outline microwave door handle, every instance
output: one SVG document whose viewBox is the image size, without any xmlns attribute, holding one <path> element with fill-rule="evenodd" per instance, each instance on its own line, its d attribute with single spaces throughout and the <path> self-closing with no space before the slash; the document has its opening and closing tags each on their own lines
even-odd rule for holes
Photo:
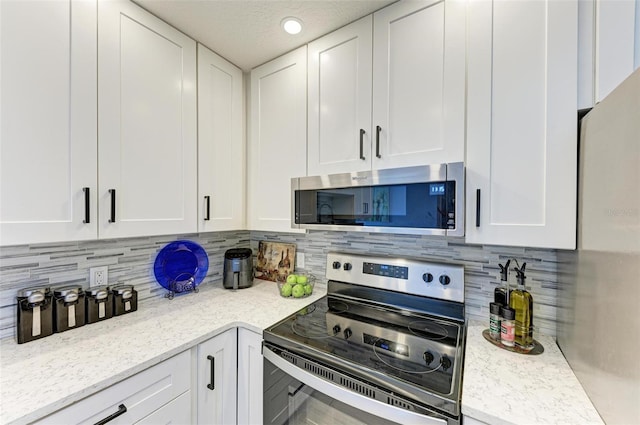
<svg viewBox="0 0 640 425">
<path fill-rule="evenodd" d="M 269 349 L 264 346 L 263 351 L 263 356 L 278 368 L 297 380 L 334 399 L 342 402 L 348 405 L 354 406 L 358 409 L 386 419 L 392 421 L 405 424 L 446 425 L 447 421 L 443 419 L 427 416 L 406 410 L 374 400 L 324 380 L 311 374 L 281 358 L 281 357 Z"/>
</svg>

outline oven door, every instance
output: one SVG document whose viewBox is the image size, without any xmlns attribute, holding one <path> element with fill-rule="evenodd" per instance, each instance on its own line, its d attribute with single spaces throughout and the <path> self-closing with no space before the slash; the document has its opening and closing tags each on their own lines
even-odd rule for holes
<svg viewBox="0 0 640 425">
<path fill-rule="evenodd" d="M 264 423 L 276 425 L 289 424 L 323 424 L 327 423 L 360 424 L 401 424 L 444 425 L 458 422 L 437 414 L 428 416 L 381 402 L 323 379 L 294 365 L 264 346 Z"/>
</svg>

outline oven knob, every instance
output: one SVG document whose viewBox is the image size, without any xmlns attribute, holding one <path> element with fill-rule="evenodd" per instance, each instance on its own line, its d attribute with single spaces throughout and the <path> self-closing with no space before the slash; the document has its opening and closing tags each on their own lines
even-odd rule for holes
<svg viewBox="0 0 640 425">
<path fill-rule="evenodd" d="M 433 354 L 428 351 L 427 351 L 423 353 L 423 358 L 425 362 L 426 365 L 429 365 L 434 359 L 434 358 Z"/>
<path fill-rule="evenodd" d="M 344 263 L 343 268 L 346 271 L 348 271 L 352 269 L 352 265 L 349 263 Z"/>
<path fill-rule="evenodd" d="M 441 275 L 439 278 L 440 283 L 445 286 L 450 284 L 451 280 L 449 276 L 445 275 Z"/>
<path fill-rule="evenodd" d="M 341 267 L 341 263 L 337 261 L 334 261 L 332 265 L 333 269 L 339 269 Z"/>
<path fill-rule="evenodd" d="M 340 326 L 339 325 L 335 325 L 333 328 L 333 334 L 334 336 L 338 334 L 341 330 Z"/>
<path fill-rule="evenodd" d="M 430 273 L 424 273 L 422 277 L 423 281 L 427 282 L 428 283 L 433 281 L 433 275 Z"/>
<path fill-rule="evenodd" d="M 352 333 L 352 331 L 348 328 L 346 329 L 345 329 L 343 333 L 345 341 L 351 337 Z"/>
<path fill-rule="evenodd" d="M 451 367 L 451 360 L 445 355 L 443 355 L 440 360 L 440 364 L 441 364 L 443 370 L 445 371 Z"/>
</svg>

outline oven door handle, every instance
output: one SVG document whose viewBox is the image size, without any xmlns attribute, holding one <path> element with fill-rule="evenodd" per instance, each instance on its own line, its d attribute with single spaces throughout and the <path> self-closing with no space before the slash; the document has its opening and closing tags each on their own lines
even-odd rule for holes
<svg viewBox="0 0 640 425">
<path fill-rule="evenodd" d="M 439 425 L 446 425 L 447 421 L 439 418 L 431 417 L 416 413 L 377 401 L 336 385 L 309 373 L 288 362 L 266 347 L 263 350 L 264 357 L 281 370 L 297 380 L 334 399 L 355 407 L 360 410 L 388 420 L 404 424 Z"/>
</svg>

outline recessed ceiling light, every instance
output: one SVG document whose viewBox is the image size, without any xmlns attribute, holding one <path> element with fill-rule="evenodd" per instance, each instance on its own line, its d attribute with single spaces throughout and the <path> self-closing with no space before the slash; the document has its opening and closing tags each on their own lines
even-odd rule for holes
<svg viewBox="0 0 640 425">
<path fill-rule="evenodd" d="M 286 17 L 281 21 L 281 25 L 286 33 L 294 35 L 300 33 L 302 29 L 302 22 L 298 18 L 292 17 Z"/>
</svg>

